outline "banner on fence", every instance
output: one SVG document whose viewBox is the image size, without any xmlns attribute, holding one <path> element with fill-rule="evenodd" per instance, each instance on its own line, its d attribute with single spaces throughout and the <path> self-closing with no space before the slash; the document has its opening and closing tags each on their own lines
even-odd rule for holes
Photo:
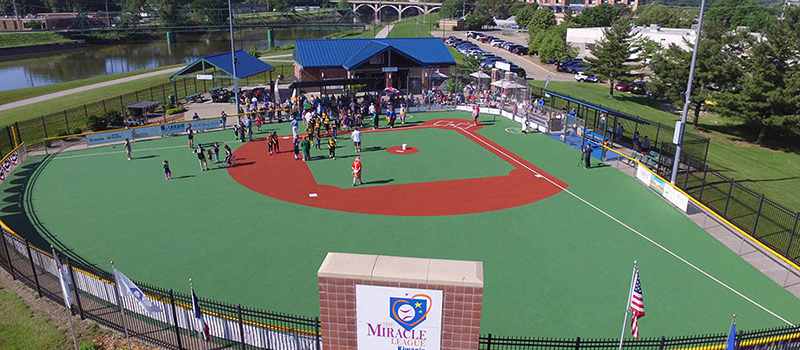
<svg viewBox="0 0 800 350">
<path fill-rule="evenodd" d="M 356 298 L 358 342 L 358 349 L 382 350 L 407 349 L 430 350 L 439 350 L 441 345 L 442 297 L 443 293 L 439 290 L 425 290 L 372 286 L 356 285 Z"/>
<path fill-rule="evenodd" d="M 688 197 L 652 173 L 645 167 L 641 164 L 637 164 L 636 177 L 643 183 L 652 189 L 657 193 L 666 199 L 675 206 L 682 210 L 683 212 L 687 212 L 689 199 Z"/>
<path fill-rule="evenodd" d="M 86 135 L 87 146 L 91 146 L 104 144 L 121 142 L 128 138 L 133 140 L 146 138 L 167 136 L 184 133 L 190 124 L 194 131 L 199 131 L 220 128 L 219 118 L 205 119 L 148 126 L 137 127 L 129 129 L 121 129 L 95 133 Z"/>
<path fill-rule="evenodd" d="M 24 145 L 19 147 L 10 153 L 4 158 L 0 162 L 0 185 L 8 176 L 22 161 L 26 157 L 27 153 Z"/>
</svg>

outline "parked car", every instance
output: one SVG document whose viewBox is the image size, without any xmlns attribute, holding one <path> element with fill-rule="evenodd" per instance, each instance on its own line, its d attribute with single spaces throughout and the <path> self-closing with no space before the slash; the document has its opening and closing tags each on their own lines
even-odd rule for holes
<svg viewBox="0 0 800 350">
<path fill-rule="evenodd" d="M 517 47 L 512 50 L 512 53 L 519 55 L 528 55 L 529 51 L 529 48 L 524 46 L 519 46 L 521 47 Z"/>
<path fill-rule="evenodd" d="M 483 43 L 488 43 L 492 40 L 497 39 L 491 36 L 483 36 L 485 37 L 481 37 L 477 40 Z"/>
<path fill-rule="evenodd" d="M 589 82 L 593 83 L 598 82 L 598 79 L 593 75 L 587 72 L 579 72 L 574 75 L 576 81 L 581 82 Z"/>
<path fill-rule="evenodd" d="M 491 44 L 494 47 L 499 47 L 506 41 L 504 41 L 501 39 L 496 39 L 492 41 Z"/>
<path fill-rule="evenodd" d="M 565 69 L 565 68 L 572 65 L 580 64 L 584 61 L 582 59 L 576 58 L 577 59 L 568 60 L 557 63 L 557 70 L 560 71 L 569 71 Z"/>
<path fill-rule="evenodd" d="M 575 74 L 579 72 L 583 72 L 587 71 L 591 68 L 590 67 L 580 64 L 576 64 L 578 65 L 572 65 L 568 67 L 565 71 L 569 72 L 570 73 Z"/>
<path fill-rule="evenodd" d="M 627 92 L 629 91 L 631 87 L 629 84 L 621 83 L 616 83 L 614 87 L 614 90 L 623 92 Z"/>
<path fill-rule="evenodd" d="M 629 92 L 633 94 L 641 95 L 645 95 L 648 93 L 643 85 L 635 84 L 634 84 L 630 86 Z"/>
</svg>

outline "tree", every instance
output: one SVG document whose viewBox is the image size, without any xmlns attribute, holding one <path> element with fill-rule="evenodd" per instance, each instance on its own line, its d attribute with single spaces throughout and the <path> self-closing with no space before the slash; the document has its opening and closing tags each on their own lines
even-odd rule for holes
<svg viewBox="0 0 800 350">
<path fill-rule="evenodd" d="M 476 14 L 473 13 L 466 16 L 465 21 L 465 28 L 468 30 L 481 30 L 485 26 L 491 26 L 495 25 L 494 19 L 491 17 L 486 15 Z"/>
<path fill-rule="evenodd" d="M 771 17 L 766 23 L 760 41 L 745 35 L 747 54 L 735 57 L 742 69 L 734 88 L 722 90 L 716 108 L 723 116 L 743 120 L 746 126 L 757 132 L 756 143 L 763 144 L 769 133 L 777 128 L 796 130 L 800 120 L 800 66 L 796 51 L 800 34 L 792 30 L 789 23 Z"/>
<path fill-rule="evenodd" d="M 480 65 L 484 57 L 477 55 L 466 55 L 463 60 L 463 61 L 459 63 L 459 67 L 464 69 L 466 75 L 481 69 Z"/>
<path fill-rule="evenodd" d="M 515 11 L 520 4 L 517 0 L 478 0 L 476 4 L 473 13 L 500 19 L 506 19 Z"/>
<path fill-rule="evenodd" d="M 577 49 L 569 45 L 561 36 L 558 32 L 558 30 L 552 29 L 547 31 L 539 47 L 539 55 L 541 61 L 553 60 L 558 61 L 564 61 L 573 58 L 577 55 Z"/>
<path fill-rule="evenodd" d="M 583 27 L 609 27 L 619 16 L 616 10 L 613 6 L 606 3 L 604 3 L 597 6 L 586 9 L 579 15 L 574 20 Z"/>
<path fill-rule="evenodd" d="M 638 75 L 633 73 L 633 71 L 640 69 L 639 58 L 635 58 L 642 49 L 635 45 L 636 36 L 629 21 L 623 19 L 617 21 L 609 28 L 603 29 L 603 39 L 598 42 L 590 51 L 594 57 L 586 59 L 593 73 L 598 76 L 609 81 L 609 96 L 613 99 L 614 86 L 616 82 L 631 80 Z"/>
<path fill-rule="evenodd" d="M 532 18 L 534 13 L 538 10 L 538 4 L 534 3 L 530 3 L 519 10 L 516 14 L 515 21 L 517 25 L 521 28 L 526 27 Z"/>
<path fill-rule="evenodd" d="M 445 0 L 442 4 L 442 6 L 439 12 L 442 18 L 458 18 L 462 17 L 464 9 L 467 5 L 465 0 Z M 470 9 L 474 7 L 474 3 L 468 0 Z"/>
<path fill-rule="evenodd" d="M 707 10 L 706 17 L 709 21 L 717 21 L 722 23 L 731 30 L 739 26 L 747 26 L 753 31 L 760 31 L 765 25 L 767 18 L 771 17 L 767 10 L 761 7 L 753 0 L 720 0 L 713 3 Z"/>
<path fill-rule="evenodd" d="M 639 7 L 636 12 L 636 16 L 634 23 L 640 26 L 646 26 L 652 24 L 659 24 L 665 27 L 672 27 L 677 21 L 677 13 L 664 5 L 645 5 Z"/>
<path fill-rule="evenodd" d="M 557 22 L 554 14 L 552 10 L 543 7 L 536 10 L 527 25 L 530 34 L 532 32 L 544 31 L 556 25 Z"/>
<path fill-rule="evenodd" d="M 573 10 L 569 7 L 568 7 L 564 10 L 563 15 L 564 13 L 563 22 L 564 23 L 571 23 L 573 22 L 575 18 L 575 14 Z"/>
<path fill-rule="evenodd" d="M 348 8 L 349 6 L 349 1 L 347 0 L 339 0 L 338 3 L 337 7 L 340 8 Z"/>
</svg>

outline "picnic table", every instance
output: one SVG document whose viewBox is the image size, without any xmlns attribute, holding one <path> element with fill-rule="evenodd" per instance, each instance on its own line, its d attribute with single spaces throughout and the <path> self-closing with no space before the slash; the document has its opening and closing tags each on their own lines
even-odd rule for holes
<svg viewBox="0 0 800 350">
<path fill-rule="evenodd" d="M 191 100 L 194 102 L 203 102 L 202 95 L 201 93 L 194 93 L 196 94 L 192 94 L 185 97 L 185 101 L 188 102 Z"/>
</svg>

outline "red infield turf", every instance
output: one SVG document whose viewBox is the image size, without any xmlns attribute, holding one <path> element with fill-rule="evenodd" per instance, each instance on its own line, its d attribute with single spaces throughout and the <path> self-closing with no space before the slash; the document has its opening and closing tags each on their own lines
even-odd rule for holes
<svg viewBox="0 0 800 350">
<path fill-rule="evenodd" d="M 468 214 L 500 210 L 532 203 L 549 197 L 559 192 L 568 185 L 523 159 L 477 133 L 483 127 L 458 119 L 439 119 L 428 121 L 422 125 L 403 129 L 418 128 L 430 128 L 453 129 L 515 167 L 508 175 L 502 176 L 390 185 L 348 188 L 344 189 L 332 186 L 318 184 L 306 163 L 296 161 L 290 156 L 268 156 L 264 141 L 247 143 L 235 150 L 236 162 L 247 165 L 231 167 L 227 170 L 234 180 L 253 191 L 284 201 L 324 209 L 356 213 L 401 216 L 434 216 Z M 292 150 L 290 139 L 280 139 L 280 149 Z M 385 129 L 378 132 L 393 132 Z M 267 181 L 264 174 L 270 174 Z M 526 184 L 521 187 L 514 184 Z"/>
</svg>

